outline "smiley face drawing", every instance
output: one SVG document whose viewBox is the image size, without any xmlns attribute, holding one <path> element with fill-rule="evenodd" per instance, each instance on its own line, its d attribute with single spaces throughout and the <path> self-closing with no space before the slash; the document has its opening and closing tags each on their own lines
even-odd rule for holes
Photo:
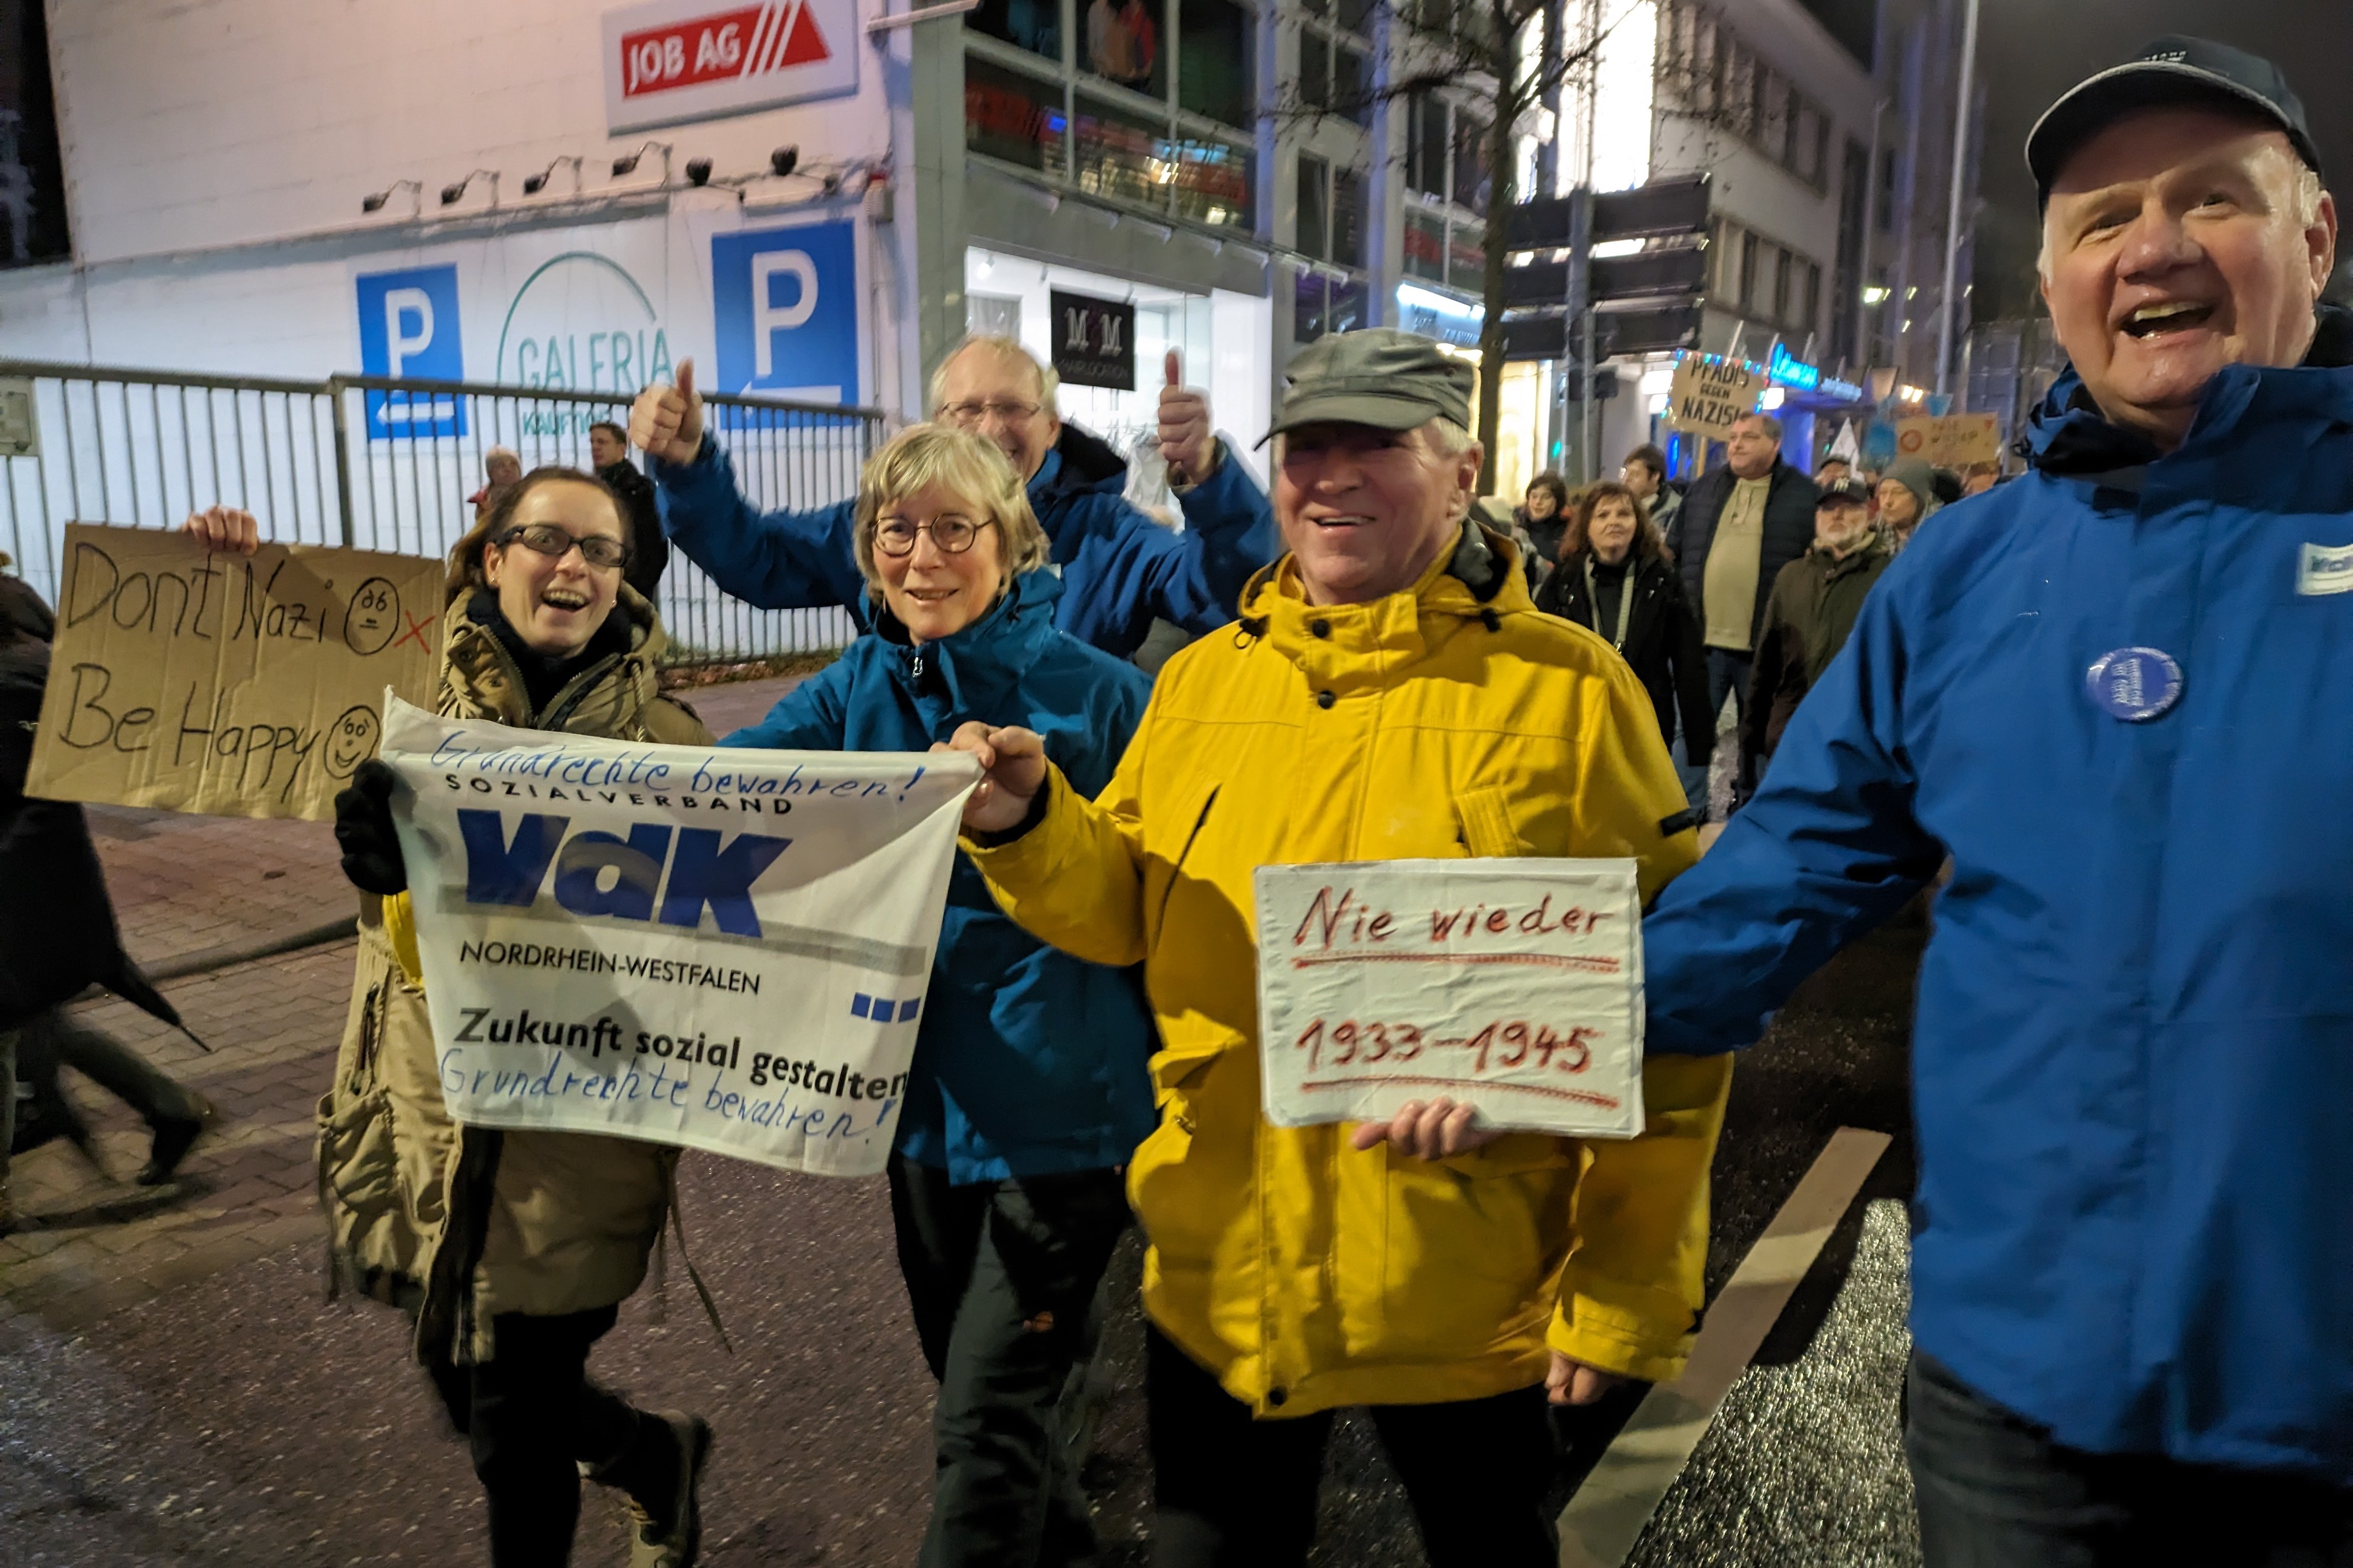
<svg viewBox="0 0 2353 1568">
<path fill-rule="evenodd" d="M 362 582 L 351 595 L 343 628 L 344 639 L 353 651 L 365 658 L 384 649 L 398 630 L 400 601 L 397 588 L 385 577 L 375 576 Z"/>
<path fill-rule="evenodd" d="M 329 729 L 325 736 L 324 768 L 330 778 L 348 779 L 360 763 L 375 754 L 380 736 L 380 718 L 375 710 L 364 705 L 355 705 L 344 710 Z"/>
</svg>

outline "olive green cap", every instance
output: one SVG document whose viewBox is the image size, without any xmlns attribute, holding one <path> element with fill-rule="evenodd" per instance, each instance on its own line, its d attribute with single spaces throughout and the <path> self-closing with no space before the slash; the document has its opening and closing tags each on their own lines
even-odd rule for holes
<svg viewBox="0 0 2353 1568">
<path fill-rule="evenodd" d="M 1375 328 L 1323 336 L 1300 352 L 1285 373 L 1286 387 L 1275 422 L 1259 445 L 1274 435 L 1309 424 L 1324 422 L 1349 423 L 1391 431 L 1416 427 L 1437 416 L 1468 430 L 1475 373 L 1468 363 L 1446 354 L 1434 340 L 1394 328 Z"/>
</svg>

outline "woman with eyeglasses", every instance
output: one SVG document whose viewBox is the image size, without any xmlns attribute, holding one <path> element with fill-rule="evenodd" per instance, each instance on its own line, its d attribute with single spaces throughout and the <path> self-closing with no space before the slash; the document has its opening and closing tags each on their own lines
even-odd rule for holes
<svg viewBox="0 0 2353 1568">
<path fill-rule="evenodd" d="M 1062 1398 L 1089 1353 L 1089 1310 L 1128 1215 L 1123 1169 L 1155 1119 L 1148 1070 L 1153 1032 L 1134 972 L 1089 964 L 1027 935 L 1000 911 L 975 869 L 958 854 L 889 1173 L 899 1258 L 922 1350 L 940 1388 L 935 1409 L 935 1501 L 923 1565 L 1092 1563 L 1095 1538 L 1077 1474 L 1076 1415 Z M 1072 787 L 1092 795 L 1105 786 L 1145 709 L 1150 682 L 1134 668 L 1055 628 L 1061 581 L 1045 569 L 1049 546 L 1011 465 L 990 442 L 946 426 L 921 425 L 902 433 L 869 461 L 860 482 L 852 540 L 874 629 L 725 746 L 897 752 L 935 749 L 968 720 L 1035 729 Z"/>
<path fill-rule="evenodd" d="M 343 869 L 364 897 L 353 1000 L 331 1089 L 318 1108 L 321 1189 L 339 1282 L 408 1310 L 416 1325 L 415 1350 L 470 1449 L 486 1494 L 493 1568 L 564 1564 L 570 1559 L 584 1477 L 623 1490 L 632 1520 L 632 1568 L 689 1568 L 701 1536 L 696 1490 L 712 1437 L 700 1417 L 640 1410 L 586 1378 L 586 1357 L 639 1283 L 673 1199 L 677 1148 L 608 1135 L 459 1127 L 444 1108 L 400 850 L 391 822 L 392 771 L 372 758 L 335 803 Z M 442 715 L 625 741 L 710 744 L 710 734 L 687 709 L 659 694 L 656 666 L 666 638 L 651 605 L 623 582 L 629 557 L 623 502 L 605 483 L 572 468 L 543 468 L 522 477 L 457 544 L 450 558 L 437 706 Z M 215 549 L 254 549 L 251 516 L 217 508 L 186 525 Z"/>
</svg>

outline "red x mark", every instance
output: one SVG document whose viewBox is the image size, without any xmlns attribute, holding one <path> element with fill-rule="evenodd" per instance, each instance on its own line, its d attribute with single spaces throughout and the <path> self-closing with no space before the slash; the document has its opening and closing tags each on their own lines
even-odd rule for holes
<svg viewBox="0 0 2353 1568">
<path fill-rule="evenodd" d="M 421 649 L 430 652 L 429 645 L 425 639 L 422 631 L 431 624 L 433 618 L 430 613 L 422 617 L 409 616 L 404 608 L 400 613 L 408 625 L 408 629 L 393 646 L 396 651 L 403 645 L 413 638 L 417 641 Z"/>
</svg>

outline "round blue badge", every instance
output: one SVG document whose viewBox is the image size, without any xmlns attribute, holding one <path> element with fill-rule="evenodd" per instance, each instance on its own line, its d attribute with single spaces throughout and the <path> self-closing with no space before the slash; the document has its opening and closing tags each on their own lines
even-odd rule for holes
<svg viewBox="0 0 2353 1568">
<path fill-rule="evenodd" d="M 2185 679 L 2179 663 L 2159 648 L 2134 646 L 2106 652 L 2088 667 L 2087 691 L 2094 704 L 2116 719 L 2135 723 L 2155 719 L 2173 708 L 2182 693 Z"/>
</svg>

